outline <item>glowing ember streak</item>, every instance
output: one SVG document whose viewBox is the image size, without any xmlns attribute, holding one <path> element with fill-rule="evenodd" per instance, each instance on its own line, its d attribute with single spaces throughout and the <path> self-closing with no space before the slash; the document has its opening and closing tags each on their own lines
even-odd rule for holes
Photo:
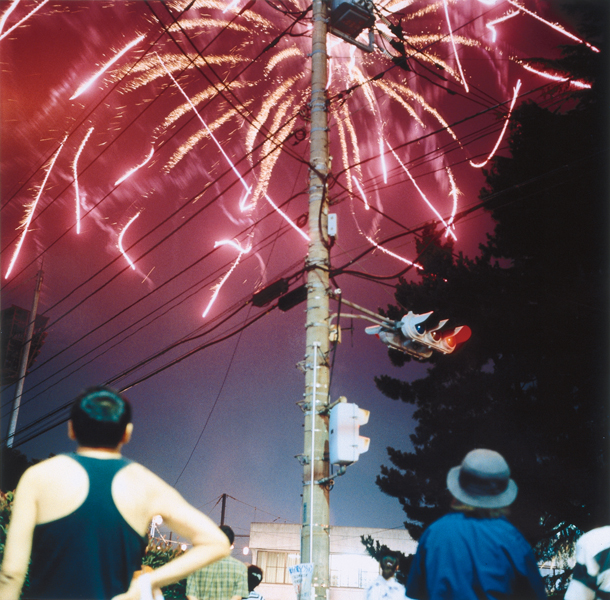
<svg viewBox="0 0 610 600">
<path fill-rule="evenodd" d="M 128 171 L 125 175 L 115 182 L 115 187 L 121 183 L 125 180 L 135 172 L 147 164 L 151 159 L 154 153 L 154 146 L 150 151 L 150 152 L 146 159 L 140 164 Z"/>
<path fill-rule="evenodd" d="M 164 70 L 169 76 L 173 82 L 185 98 L 213 141 L 219 149 L 233 171 L 239 179 L 248 195 L 251 191 L 251 187 L 247 185 L 245 181 L 228 156 L 198 112 L 191 100 L 178 83 L 159 56 L 159 55 L 155 53 Z"/>
<path fill-rule="evenodd" d="M 450 21 L 448 8 L 447 4 L 447 0 L 443 0 L 444 9 L 449 30 L 451 40 L 462 82 L 466 91 L 469 92 L 469 88 L 464 75 L 458 53 L 453 34 L 451 22 Z"/>
<path fill-rule="evenodd" d="M 88 131 L 79 148 L 76 154 L 73 164 L 73 169 L 75 189 L 76 203 L 76 228 L 77 234 L 80 234 L 80 204 L 79 191 L 78 178 L 77 165 L 79 157 L 94 128 L 92 126 Z"/>
<path fill-rule="evenodd" d="M 389 255 L 404 263 L 415 267 L 423 271 L 423 266 L 408 260 L 388 250 L 376 243 L 373 239 L 368 236 L 365 236 L 368 241 L 384 253 Z"/>
<path fill-rule="evenodd" d="M 448 167 L 446 167 L 446 172 L 447 172 L 451 187 L 451 191 L 449 195 L 453 198 L 453 203 L 451 216 L 447 224 L 453 228 L 454 228 L 453 223 L 455 215 L 457 211 L 458 199 L 460 192 L 456 185 L 451 169 Z M 448 229 L 445 234 L 445 237 L 448 237 L 449 233 Z"/>
<path fill-rule="evenodd" d="M 305 233 L 285 214 L 271 199 L 266 193 L 265 197 L 269 203 L 286 221 L 289 225 L 307 241 L 310 240 L 309 236 Z"/>
<path fill-rule="evenodd" d="M 370 210 L 370 207 L 365 194 L 356 176 L 352 176 L 355 183 L 357 187 L 364 202 L 365 208 L 366 210 Z"/>
<path fill-rule="evenodd" d="M 149 277 L 152 272 L 156 267 L 153 267 L 142 281 L 141 283 L 144 283 Z"/>
<path fill-rule="evenodd" d="M 12 258 L 8 269 L 5 278 L 8 278 L 18 257 L 21 248 L 33 217 L 37 204 L 41 196 L 49 176 L 57 158 L 66 141 L 67 137 L 66 136 L 51 160 L 47 172 L 38 192 L 36 199 L 32 202 L 27 211 L 25 220 L 22 226 L 23 230 Z"/>
<path fill-rule="evenodd" d="M 583 44 L 595 52 L 601 52 L 598 48 L 572 34 L 571 34 L 558 24 L 546 20 L 535 13 L 527 9 L 514 0 L 508 0 L 508 2 L 520 10 L 552 28 L 568 38 Z"/>
<path fill-rule="evenodd" d="M 134 221 L 138 218 L 141 213 L 141 211 L 137 213 L 130 219 L 121 232 L 118 239 L 118 247 L 121 253 L 125 258 L 132 269 L 135 270 L 135 265 L 126 253 L 124 249 L 122 244 L 123 238 L 127 230 Z"/>
<path fill-rule="evenodd" d="M 0 36 L 0 40 L 4 39 L 8 35 L 30 17 L 46 4 L 50 0 L 44 0 L 40 4 L 17 23 Z M 9 8 L 3 17 L 0 26 L 0 32 L 6 20 L 6 19 L 19 2 L 19 0 L 16 0 L 13 5 Z"/>
<path fill-rule="evenodd" d="M 214 287 L 214 291 L 211 299 L 203 313 L 202 318 L 206 317 L 215 301 L 222 287 L 239 263 L 243 255 L 248 253 L 251 249 L 250 244 L 246 248 L 242 248 L 239 243 L 232 240 L 222 240 L 215 243 L 215 248 L 222 245 L 230 245 L 237 249 L 239 253 L 237 258 L 229 270 L 216 286 Z"/>
<path fill-rule="evenodd" d="M 518 15 L 519 11 L 514 12 L 508 13 L 504 16 L 494 20 L 487 23 L 486 26 L 492 33 L 492 40 L 494 43 L 497 39 L 497 32 L 494 25 L 504 22 L 513 17 Z"/>
<path fill-rule="evenodd" d="M 127 52 L 145 38 L 145 36 L 141 35 L 129 44 L 109 61 L 105 64 L 102 67 L 93 77 L 79 87 L 70 100 L 73 100 L 84 92 L 102 75 L 118 60 Z"/>
<path fill-rule="evenodd" d="M 387 171 L 385 159 L 385 154 L 383 146 L 383 142 L 381 138 L 379 141 L 380 155 L 380 161 L 381 159 L 383 178 L 384 184 L 387 184 Z"/>
<path fill-rule="evenodd" d="M 514 89 L 513 99 L 512 99 L 508 114 L 505 120 L 504 125 L 501 132 L 499 137 L 494 147 L 489 155 L 486 160 L 481 163 L 476 163 L 469 161 L 471 165 L 476 168 L 480 168 L 486 165 L 490 159 L 494 156 L 503 138 L 509 123 L 510 119 L 518 94 L 521 84 L 520 79 Z"/>
<path fill-rule="evenodd" d="M 234 0 L 222 11 L 223 15 L 227 10 L 231 10 L 238 4 L 239 0 Z"/>
<path fill-rule="evenodd" d="M 580 89 L 590 89 L 592 86 L 588 83 L 581 80 L 573 80 L 569 77 L 561 76 L 557 75 L 553 75 L 549 73 L 538 70 L 524 63 L 520 62 L 521 66 L 526 70 L 553 81 L 564 82 L 569 82 L 571 85 Z"/>
<path fill-rule="evenodd" d="M 448 232 L 455 240 L 457 239 L 454 233 L 450 230 L 450 226 L 445 221 L 437 210 L 427 198 L 423 192 L 419 187 L 412 176 L 409 171 L 400 159 L 394 150 L 387 144 L 392 153 L 403 169 L 407 174 L 420 195 L 443 224 Z"/>
</svg>

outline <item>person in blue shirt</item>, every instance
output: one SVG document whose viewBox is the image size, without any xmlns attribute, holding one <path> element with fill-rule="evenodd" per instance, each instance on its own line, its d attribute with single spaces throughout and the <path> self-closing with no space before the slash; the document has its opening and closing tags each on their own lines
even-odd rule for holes
<svg viewBox="0 0 610 600">
<path fill-rule="evenodd" d="M 516 483 L 511 479 L 509 466 L 499 453 L 486 449 L 475 449 L 468 453 L 460 465 L 451 469 L 447 477 L 447 488 L 453 497 L 452 512 L 435 522 L 425 530 L 420 540 L 409 574 L 406 587 L 406 598 L 416 600 L 544 600 L 546 596 L 545 587 L 531 547 L 518 530 L 506 519 L 507 509 L 514 501 L 518 491 Z"/>
</svg>

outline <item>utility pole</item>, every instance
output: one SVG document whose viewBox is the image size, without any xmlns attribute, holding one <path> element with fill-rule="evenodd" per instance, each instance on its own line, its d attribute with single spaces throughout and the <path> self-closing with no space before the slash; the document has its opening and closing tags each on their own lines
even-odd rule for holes
<svg viewBox="0 0 610 600">
<path fill-rule="evenodd" d="M 43 271 L 40 269 L 37 276 L 36 286 L 28 325 L 26 330 L 24 343 L 21 354 L 18 378 L 16 387 L 6 446 L 11 448 L 13 445 L 17 421 L 26 374 L 30 349 L 33 337 L 38 304 L 43 278 Z"/>
<path fill-rule="evenodd" d="M 329 255 L 327 229 L 328 207 L 326 193 L 326 180 L 329 169 L 327 104 L 326 97 L 327 73 L 327 0 L 313 0 L 313 10 L 311 104 L 309 215 L 309 233 L 310 239 L 306 264 L 307 272 L 306 348 L 305 363 L 305 405 L 302 524 L 301 535 L 301 563 L 314 563 L 311 600 L 327 600 L 329 593 L 329 492 L 328 481 L 321 484 L 315 483 L 329 477 L 328 443 L 328 417 L 326 412 L 329 390 Z"/>
<path fill-rule="evenodd" d="M 221 511 L 220 526 L 221 526 L 225 525 L 225 521 L 226 505 L 227 494 L 223 492 L 221 499 Z"/>
</svg>

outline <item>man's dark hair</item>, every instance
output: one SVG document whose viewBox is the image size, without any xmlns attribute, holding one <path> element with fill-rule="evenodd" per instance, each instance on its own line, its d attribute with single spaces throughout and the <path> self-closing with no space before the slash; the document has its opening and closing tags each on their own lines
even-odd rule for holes
<svg viewBox="0 0 610 600">
<path fill-rule="evenodd" d="M 125 432 L 127 424 L 131 422 L 132 411 L 129 402 L 117 392 L 105 386 L 96 386 L 87 389 L 79 395 L 73 403 L 70 417 L 78 445 L 95 448 L 116 448 L 121 441 Z"/>
<path fill-rule="evenodd" d="M 263 577 L 263 572 L 258 566 L 254 565 L 250 565 L 248 568 L 248 586 L 250 592 L 254 590 L 261 582 Z"/>
<path fill-rule="evenodd" d="M 230 545 L 233 545 L 234 540 L 235 536 L 233 531 L 232 528 L 226 525 L 221 525 L 220 528 L 227 537 L 229 539 Z"/>
<path fill-rule="evenodd" d="M 385 551 L 381 556 L 379 561 L 381 565 L 385 560 L 390 560 L 396 564 L 397 566 L 399 562 L 399 558 L 398 554 L 394 551 Z"/>
</svg>

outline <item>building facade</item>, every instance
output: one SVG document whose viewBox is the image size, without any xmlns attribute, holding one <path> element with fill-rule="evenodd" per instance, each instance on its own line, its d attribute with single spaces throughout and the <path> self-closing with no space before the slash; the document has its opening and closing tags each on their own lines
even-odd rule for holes
<svg viewBox="0 0 610 600">
<path fill-rule="evenodd" d="M 361 536 L 370 536 L 381 544 L 407 555 L 415 553 L 417 544 L 404 529 L 383 530 L 372 528 L 344 527 L 330 527 L 330 600 L 364 600 L 366 587 L 377 577 L 380 572 L 378 563 L 368 555 L 361 541 Z M 250 540 L 251 562 L 263 570 L 263 581 L 256 589 L 267 600 L 292 600 L 296 598 L 288 568 L 300 563 L 300 538 L 301 526 L 297 524 L 251 523 Z"/>
</svg>

